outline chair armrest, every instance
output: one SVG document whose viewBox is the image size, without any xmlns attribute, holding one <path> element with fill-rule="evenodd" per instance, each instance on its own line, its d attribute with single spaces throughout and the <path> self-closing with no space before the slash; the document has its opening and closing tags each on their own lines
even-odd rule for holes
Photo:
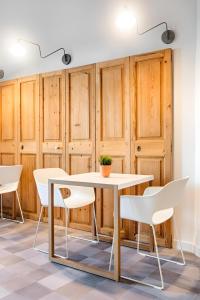
<svg viewBox="0 0 200 300">
<path fill-rule="evenodd" d="M 147 195 L 151 195 L 155 194 L 161 190 L 162 190 L 163 187 L 159 186 L 154 186 L 150 187 L 147 187 L 144 192 L 143 195 L 146 196 Z"/>
</svg>

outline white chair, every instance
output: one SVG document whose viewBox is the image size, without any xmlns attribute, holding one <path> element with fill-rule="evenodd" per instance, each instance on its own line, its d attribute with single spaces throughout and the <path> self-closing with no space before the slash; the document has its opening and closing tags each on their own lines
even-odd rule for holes
<svg viewBox="0 0 200 300">
<path fill-rule="evenodd" d="M 68 228 L 69 210 L 71 209 L 83 207 L 87 205 L 92 204 L 93 208 L 94 219 L 97 237 L 97 242 L 99 240 L 97 229 L 95 209 L 94 203 L 95 199 L 94 188 L 72 186 L 60 185 L 54 185 L 54 207 L 65 208 L 66 222 L 65 232 L 66 236 L 66 257 L 68 257 Z M 65 171 L 59 168 L 45 168 L 43 169 L 38 169 L 33 172 L 41 204 L 41 208 L 39 216 L 39 220 L 37 225 L 35 238 L 34 242 L 33 247 L 39 251 L 47 253 L 48 252 L 36 248 L 36 244 L 39 226 L 41 220 L 43 209 L 44 207 L 48 207 L 48 178 L 56 178 L 60 177 L 64 178 L 69 176 Z M 70 192 L 69 197 L 63 198 L 60 188 L 67 188 Z M 92 242 L 96 242 L 95 240 L 84 239 Z M 82 238 L 70 235 L 72 237 L 82 239 Z"/>
<path fill-rule="evenodd" d="M 0 166 L 0 190 L 1 210 L 1 219 L 5 219 L 19 223 L 24 223 L 24 219 L 22 210 L 19 198 L 18 191 L 17 192 L 20 179 L 23 166 L 21 165 L 14 165 L 10 166 Z M 5 218 L 3 216 L 3 195 L 11 192 L 15 192 L 21 216 L 21 221 Z"/>
<path fill-rule="evenodd" d="M 161 267 L 160 260 L 171 262 L 181 265 L 185 265 L 185 260 L 182 248 L 180 239 L 178 239 L 180 247 L 181 254 L 182 258 L 182 262 L 174 261 L 164 258 L 160 258 L 159 256 L 156 238 L 155 225 L 161 224 L 169 219 L 173 216 L 174 212 L 174 208 L 181 202 L 183 198 L 183 194 L 185 186 L 189 178 L 188 177 L 176 180 L 169 183 L 163 187 L 149 187 L 145 189 L 143 196 L 131 196 L 125 195 L 120 197 L 120 203 L 121 207 L 120 212 L 120 218 L 136 221 L 138 222 L 138 234 L 137 249 L 137 253 L 141 255 L 150 257 L 157 258 L 161 282 L 161 286 L 143 282 L 129 277 L 123 276 L 122 277 L 129 280 L 159 289 L 163 289 L 164 285 L 162 271 Z M 143 253 L 139 251 L 140 235 L 140 223 L 149 224 L 152 228 L 155 246 L 156 256 L 148 254 Z M 111 270 L 112 259 L 113 255 L 113 243 L 112 245 L 111 254 L 110 258 L 109 271 Z M 178 238 L 178 234 L 177 229 L 175 223 L 175 227 L 177 238 Z"/>
</svg>

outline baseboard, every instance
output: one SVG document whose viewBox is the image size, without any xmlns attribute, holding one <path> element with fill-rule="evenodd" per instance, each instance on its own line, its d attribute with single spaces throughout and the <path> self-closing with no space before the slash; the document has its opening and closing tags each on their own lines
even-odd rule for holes
<svg viewBox="0 0 200 300">
<path fill-rule="evenodd" d="M 200 245 L 197 245 L 199 246 L 193 244 L 193 243 L 185 241 L 182 241 L 182 246 L 183 250 L 191 253 L 195 254 L 195 255 L 200 257 Z M 178 249 L 180 248 L 178 244 L 177 240 L 173 240 L 173 247 Z"/>
</svg>

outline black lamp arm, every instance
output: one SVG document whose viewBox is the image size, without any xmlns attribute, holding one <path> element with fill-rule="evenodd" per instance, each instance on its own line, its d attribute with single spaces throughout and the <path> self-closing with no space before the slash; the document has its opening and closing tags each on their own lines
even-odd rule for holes
<svg viewBox="0 0 200 300">
<path fill-rule="evenodd" d="M 142 35 L 158 27 L 162 25 L 165 25 L 166 27 L 166 32 L 168 30 L 168 26 L 166 22 L 162 22 L 158 24 L 142 32 L 139 32 L 138 28 L 138 24 L 137 27 L 137 33 L 140 35 Z"/>
<path fill-rule="evenodd" d="M 71 56 L 70 54 L 66 54 L 65 49 L 62 47 L 45 55 L 42 55 L 42 53 L 41 48 L 39 44 L 28 40 L 22 39 L 18 39 L 19 42 L 22 42 L 20 41 L 31 44 L 37 47 L 39 51 L 40 57 L 43 58 L 43 59 L 48 57 L 57 52 L 62 51 L 63 51 L 62 62 L 67 65 L 71 62 Z"/>
<path fill-rule="evenodd" d="M 65 49 L 64 48 L 60 48 L 54 51 L 53 51 L 50 53 L 46 55 L 42 55 L 42 53 L 40 45 L 31 41 L 26 40 L 22 39 L 17 40 L 20 42 L 20 41 L 32 44 L 33 45 L 37 46 L 40 54 L 41 59 L 42 58 L 46 58 L 57 52 L 61 50 L 64 52 L 64 56 L 66 54 L 65 51 Z"/>
</svg>

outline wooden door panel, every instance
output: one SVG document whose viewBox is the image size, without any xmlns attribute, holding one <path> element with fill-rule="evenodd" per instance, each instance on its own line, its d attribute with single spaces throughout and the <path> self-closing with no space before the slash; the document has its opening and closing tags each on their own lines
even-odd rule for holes
<svg viewBox="0 0 200 300">
<path fill-rule="evenodd" d="M 162 132 L 161 124 L 161 105 L 162 107 L 161 98 L 161 77 L 162 67 L 160 58 L 156 58 L 150 60 L 140 61 L 136 64 L 137 80 L 137 96 L 140 100 L 137 104 L 136 109 L 137 107 L 137 138 L 154 137 L 160 137 Z"/>
<path fill-rule="evenodd" d="M 89 123 L 90 115 L 90 77 L 89 79 L 90 73 L 76 72 L 71 74 L 70 75 L 70 116 L 71 116 L 70 121 L 70 130 L 69 130 L 72 141 L 81 141 L 90 139 L 90 121 Z"/>
<path fill-rule="evenodd" d="M 36 110 L 35 105 L 37 93 L 36 88 L 36 81 L 33 79 L 29 81 L 22 81 L 20 84 L 20 126 L 21 140 L 24 141 L 35 141 L 36 137 L 36 124 L 35 120 Z"/>
<path fill-rule="evenodd" d="M 19 121 L 18 134 L 19 145 L 18 156 L 18 161 L 23 165 L 22 178 L 21 177 L 20 194 L 22 207 L 25 217 L 37 220 L 39 211 L 39 206 L 37 192 L 35 183 L 33 175 L 33 171 L 39 167 L 39 76 L 33 76 L 24 78 L 18 80 L 18 117 Z"/>
<path fill-rule="evenodd" d="M 62 119 L 62 110 L 64 109 L 62 106 L 62 77 L 58 76 L 49 76 L 51 77 L 46 77 L 43 79 L 44 103 L 43 101 L 44 109 L 43 115 L 44 119 L 44 141 L 58 141 L 61 139 L 62 133 L 62 125 L 61 127 Z"/>
<path fill-rule="evenodd" d="M 36 169 L 37 165 L 37 159 L 35 154 L 22 154 L 21 157 L 21 163 L 23 166 L 23 168 L 21 180 L 21 202 L 23 210 L 27 214 L 31 214 L 29 215 L 33 218 L 34 213 L 37 217 L 37 195 L 36 186 L 34 181 L 33 172 Z"/>
<path fill-rule="evenodd" d="M 0 159 L 2 165 L 12 165 L 17 163 L 17 88 L 17 81 L 7 81 L 9 82 L 4 82 L 0 84 Z M 15 201 L 15 197 L 14 193 L 10 193 L 3 196 L 3 211 L 6 216 L 16 218 Z"/>
<path fill-rule="evenodd" d="M 4 214 L 6 214 L 10 217 L 11 215 L 14 219 L 15 215 L 15 197 L 14 193 L 11 193 L 3 195 L 3 210 Z M 0 163 L 3 165 L 11 165 L 15 164 L 15 154 L 5 153 L 1 153 L 1 161 Z"/>
<path fill-rule="evenodd" d="M 15 137 L 14 123 L 15 121 L 15 86 L 14 84 L 12 85 L 8 85 L 2 88 L 2 92 L 1 103 L 2 108 L 1 123 L 2 121 L 1 128 L 1 132 L 2 140 L 8 140 L 6 141 L 13 140 Z"/>
<path fill-rule="evenodd" d="M 126 58 L 117 60 L 96 64 L 96 144 L 96 169 L 99 170 L 99 165 L 98 160 L 100 155 L 109 155 L 113 157 L 112 172 L 125 173 L 130 173 L 130 123 L 129 80 L 129 58 Z M 100 233 L 104 235 L 108 235 L 112 236 L 113 232 L 113 193 L 109 190 L 102 190 L 104 191 L 97 190 L 97 220 Z"/>
<path fill-rule="evenodd" d="M 40 166 L 43 168 L 61 168 L 65 170 L 65 71 L 60 71 L 58 72 L 48 73 L 40 75 Z M 64 213 L 62 208 L 55 208 L 55 223 L 62 225 L 64 222 Z M 44 215 L 44 220 L 46 220 L 48 213 L 46 209 Z"/>
<path fill-rule="evenodd" d="M 67 138 L 66 136 L 67 168 L 69 174 L 76 174 L 88 172 L 95 170 L 95 68 L 93 64 L 85 67 L 71 69 L 66 71 L 66 100 L 67 112 L 66 116 Z M 91 211 L 91 206 L 87 206 L 79 209 L 73 209 L 70 213 L 70 227 L 90 231 L 91 229 L 92 216 Z"/>
<path fill-rule="evenodd" d="M 58 154 L 43 154 L 43 168 L 62 168 L 62 155 Z M 56 218 L 58 224 L 62 224 L 64 221 L 64 212 L 62 208 L 56 208 L 55 207 L 54 212 L 55 220 Z M 44 218 L 45 221 L 47 221 L 47 217 L 48 213 L 47 209 L 45 209 Z"/>
<path fill-rule="evenodd" d="M 134 56 L 130 58 L 131 90 L 131 109 L 132 113 L 131 122 L 132 126 L 131 161 L 131 168 L 132 172 L 142 174 L 153 174 L 154 178 L 153 185 L 165 185 L 172 177 L 172 156 L 171 152 L 172 144 L 172 83 L 171 50 L 169 49 L 150 54 L 146 54 L 138 56 Z M 159 225 L 156 229 L 160 245 L 171 246 L 171 238 L 170 221 L 163 225 Z M 142 241 L 147 242 L 151 241 L 149 226 L 142 225 Z M 137 188 L 137 193 L 142 194 L 147 185 L 146 183 Z M 134 236 L 137 238 L 137 229 Z"/>
</svg>

